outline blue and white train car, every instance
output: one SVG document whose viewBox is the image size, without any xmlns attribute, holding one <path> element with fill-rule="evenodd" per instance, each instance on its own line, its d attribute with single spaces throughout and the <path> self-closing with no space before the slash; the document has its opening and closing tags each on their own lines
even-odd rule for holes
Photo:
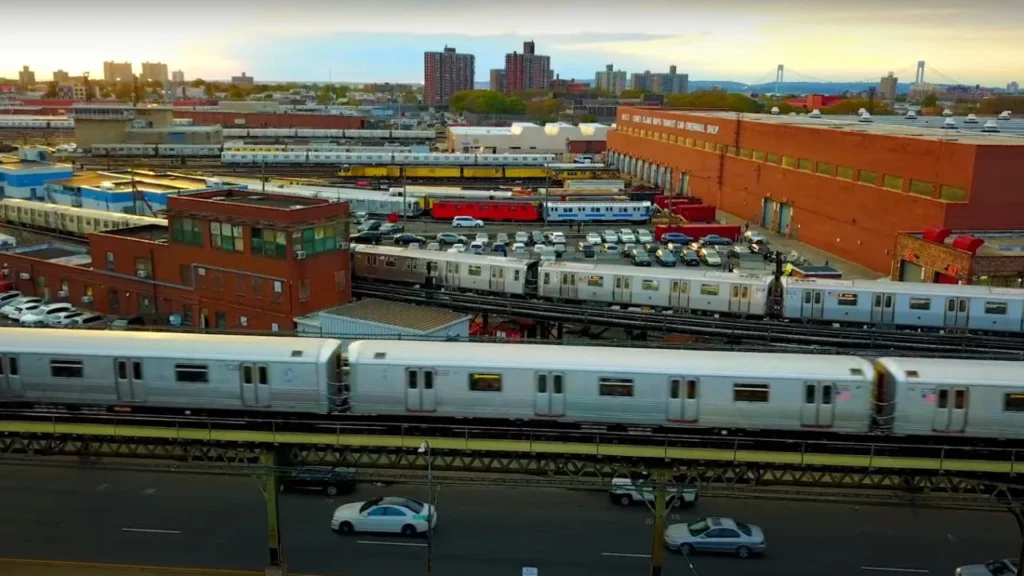
<svg viewBox="0 0 1024 576">
<path fill-rule="evenodd" d="M 547 222 L 637 222 L 644 223 L 650 221 L 652 213 L 652 207 L 650 202 L 616 202 L 612 201 L 594 202 L 573 202 L 551 201 L 546 203 Z"/>
<path fill-rule="evenodd" d="M 354 249 L 353 269 L 355 277 L 386 281 L 419 284 L 425 283 L 428 275 L 433 276 L 440 287 L 506 295 L 525 296 L 532 281 L 538 261 L 493 256 L 425 250 L 408 249 L 392 246 L 356 245 Z"/>
<path fill-rule="evenodd" d="M 682 426 L 723 429 L 798 430 L 813 429 L 849 433 L 867 433 L 871 425 L 874 369 L 868 360 L 852 357 L 604 348 L 596 350 L 570 346 L 515 346 L 487 344 L 408 342 L 360 341 L 349 346 L 350 400 L 354 414 L 424 414 L 448 417 L 518 419 L 550 418 L 567 421 L 656 426 Z"/>
</svg>

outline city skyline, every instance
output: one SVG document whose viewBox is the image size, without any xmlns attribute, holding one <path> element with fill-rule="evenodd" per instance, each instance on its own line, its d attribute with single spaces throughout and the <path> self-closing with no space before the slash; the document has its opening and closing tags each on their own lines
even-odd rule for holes
<svg viewBox="0 0 1024 576">
<path fill-rule="evenodd" d="M 302 10 L 230 0 L 209 4 L 185 0 L 172 11 L 146 8 L 151 26 L 137 26 L 137 11 L 121 1 L 97 0 L 91 10 L 55 25 L 63 40 L 58 43 L 38 43 L 32 23 L 40 15 L 26 5 L 11 6 L 6 16 L 13 45 L 33 45 L 33 51 L 11 51 L 0 55 L 0 75 L 15 79 L 22 65 L 29 65 L 41 80 L 57 69 L 101 77 L 103 61 L 166 62 L 171 69 L 186 69 L 189 79 L 226 80 L 244 70 L 261 81 L 422 82 L 423 53 L 447 44 L 476 56 L 478 70 L 502 68 L 505 54 L 534 39 L 538 53 L 551 56 L 551 66 L 562 79 L 589 80 L 610 61 L 627 72 L 665 72 L 672 63 L 693 79 L 751 82 L 771 80 L 776 64 L 785 64 L 789 79 L 844 81 L 876 80 L 891 70 L 905 78 L 917 60 L 925 60 L 945 77 L 929 81 L 1004 86 L 1024 75 L 1016 54 L 1024 53 L 1024 37 L 1017 32 L 1024 19 L 1016 0 L 977 0 L 968 6 L 953 0 L 864 0 L 854 7 L 822 5 L 805 0 L 724 0 L 713 6 L 685 0 L 670 4 L 641 0 L 626 5 L 598 0 L 585 15 L 574 7 L 559 7 L 531 0 L 483 8 L 466 0 L 446 0 L 443 9 L 400 0 L 385 12 L 373 6 L 306 0 Z M 109 33 L 117 43 L 94 42 Z M 191 17 L 189 7 L 203 12 L 202 20 Z"/>
</svg>

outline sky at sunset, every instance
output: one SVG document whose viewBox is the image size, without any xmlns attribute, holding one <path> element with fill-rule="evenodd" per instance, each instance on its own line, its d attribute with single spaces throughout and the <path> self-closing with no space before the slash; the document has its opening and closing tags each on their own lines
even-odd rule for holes
<svg viewBox="0 0 1024 576">
<path fill-rule="evenodd" d="M 499 3 L 464 0 L 349 2 L 345 0 L 178 0 L 167 4 L 98 0 L 86 2 L 54 0 L 41 13 L 33 3 L 20 2 L 4 7 L 4 50 L 0 51 L 0 76 L 15 77 L 22 65 L 29 65 L 43 82 L 56 69 L 102 76 L 103 60 L 132 61 L 137 72 L 143 60 L 166 62 L 172 70 L 183 69 L 187 78 L 225 79 L 244 71 L 260 80 L 335 81 L 423 82 L 423 52 L 450 46 L 476 55 L 476 81 L 487 81 L 489 68 L 503 67 L 503 54 L 520 49 L 524 40 L 536 40 L 538 52 L 552 56 L 552 66 L 562 78 L 591 78 L 609 62 L 626 71 L 662 71 L 674 64 L 693 79 L 755 81 L 773 80 L 775 65 L 786 64 L 788 80 L 872 81 L 892 70 L 904 81 L 912 81 L 916 62 L 924 59 L 935 72 L 925 80 L 1001 86 L 1024 77 L 1024 0 L 864 0 L 834 3 L 804 0 L 603 0 L 575 3 L 527 0 Z"/>
</svg>

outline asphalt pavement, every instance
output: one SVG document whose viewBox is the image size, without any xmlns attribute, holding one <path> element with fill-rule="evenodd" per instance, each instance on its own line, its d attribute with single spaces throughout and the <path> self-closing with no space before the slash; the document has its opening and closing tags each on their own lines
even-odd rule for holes
<svg viewBox="0 0 1024 576">
<path fill-rule="evenodd" d="M 265 506 L 257 482 L 249 478 L 103 470 L 0 466 L 0 557 L 226 569 L 261 569 L 267 560 Z M 704 498 L 693 508 L 674 513 L 670 523 L 711 515 L 729 516 L 762 526 L 767 536 L 768 554 L 762 558 L 692 556 L 695 575 L 864 576 L 952 575 L 956 566 L 1016 555 L 1019 536 L 1010 514 L 786 502 L 781 501 Z M 620 509 L 602 493 L 543 489 L 490 488 L 483 485 L 472 488 L 441 487 L 438 494 L 438 528 L 432 541 L 435 575 L 520 575 L 524 566 L 536 567 L 540 576 L 582 576 L 648 573 L 652 514 L 644 505 Z M 283 494 L 280 500 L 281 530 L 289 570 L 298 573 L 353 576 L 396 576 L 426 572 L 426 540 L 376 535 L 338 536 L 329 530 L 329 517 L 339 504 L 384 495 L 426 496 L 425 486 L 359 486 L 353 495 L 331 499 L 322 494 Z M 693 576 L 682 556 L 668 552 L 664 574 Z"/>
</svg>

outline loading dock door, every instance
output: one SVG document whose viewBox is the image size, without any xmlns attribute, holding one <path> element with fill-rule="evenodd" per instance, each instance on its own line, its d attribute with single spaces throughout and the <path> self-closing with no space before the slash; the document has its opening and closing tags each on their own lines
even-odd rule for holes
<svg viewBox="0 0 1024 576">
<path fill-rule="evenodd" d="M 766 198 L 763 201 L 762 207 L 761 226 L 769 230 L 774 230 L 774 217 L 776 206 L 776 202 L 770 199 Z"/>
<path fill-rule="evenodd" d="M 792 206 L 785 203 L 779 204 L 779 220 L 778 231 L 780 234 L 788 236 L 790 231 L 790 225 L 792 217 Z"/>
</svg>

